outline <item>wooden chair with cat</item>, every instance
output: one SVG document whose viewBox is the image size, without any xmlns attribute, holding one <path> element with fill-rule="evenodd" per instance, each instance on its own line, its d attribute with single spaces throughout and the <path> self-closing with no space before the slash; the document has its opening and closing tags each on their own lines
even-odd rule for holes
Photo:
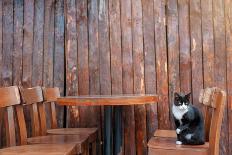
<svg viewBox="0 0 232 155">
<path fill-rule="evenodd" d="M 206 141 L 204 145 L 176 145 L 177 135 L 175 130 L 157 130 L 154 135 L 155 136 L 151 138 L 148 143 L 148 154 L 151 155 L 187 155 L 185 154 L 192 155 L 219 155 L 219 146 L 220 134 L 222 122 L 225 106 L 226 95 L 225 91 L 215 87 L 211 88 L 207 88 L 202 90 L 199 97 L 199 101 L 203 104 L 205 108 L 204 113 L 205 135 L 205 139 Z"/>
</svg>

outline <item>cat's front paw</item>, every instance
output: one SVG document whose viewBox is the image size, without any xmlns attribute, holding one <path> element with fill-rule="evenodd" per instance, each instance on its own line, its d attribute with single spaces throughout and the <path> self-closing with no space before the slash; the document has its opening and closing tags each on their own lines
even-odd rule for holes
<svg viewBox="0 0 232 155">
<path fill-rule="evenodd" d="M 178 133 L 179 135 L 181 131 L 178 127 L 176 130 L 177 135 Z"/>
<path fill-rule="evenodd" d="M 176 141 L 177 146 L 178 145 L 182 145 L 182 142 L 180 141 Z"/>
</svg>

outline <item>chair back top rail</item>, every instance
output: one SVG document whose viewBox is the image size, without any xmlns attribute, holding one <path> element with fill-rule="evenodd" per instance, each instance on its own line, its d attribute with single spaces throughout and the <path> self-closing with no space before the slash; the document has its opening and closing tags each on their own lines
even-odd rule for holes
<svg viewBox="0 0 232 155">
<path fill-rule="evenodd" d="M 36 103 L 43 102 L 43 97 L 42 88 L 39 86 L 35 86 L 37 87 L 27 88 L 21 88 L 20 90 L 23 101 L 23 104 L 31 104 Z"/>
</svg>

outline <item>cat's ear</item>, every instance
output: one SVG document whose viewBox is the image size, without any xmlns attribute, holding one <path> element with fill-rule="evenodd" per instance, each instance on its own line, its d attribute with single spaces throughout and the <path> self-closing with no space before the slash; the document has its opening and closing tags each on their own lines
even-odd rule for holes
<svg viewBox="0 0 232 155">
<path fill-rule="evenodd" d="M 181 96 L 176 92 L 175 91 L 174 96 L 175 100 L 179 98 Z"/>
<path fill-rule="evenodd" d="M 191 92 L 187 94 L 185 96 L 186 99 L 190 100 Z"/>
</svg>

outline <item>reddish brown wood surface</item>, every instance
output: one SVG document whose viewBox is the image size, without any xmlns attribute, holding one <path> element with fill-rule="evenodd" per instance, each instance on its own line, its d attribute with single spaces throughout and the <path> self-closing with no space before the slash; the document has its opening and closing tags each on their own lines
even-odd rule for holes
<svg viewBox="0 0 232 155">
<path fill-rule="evenodd" d="M 21 155 L 32 155 L 30 154 L 37 155 L 43 154 L 50 155 L 55 155 L 53 154 L 60 155 L 72 155 L 76 154 L 75 144 L 39 144 L 37 145 L 30 145 L 18 146 L 2 149 L 0 150 L 0 154 L 8 155 L 12 155 L 16 154 Z"/>
<path fill-rule="evenodd" d="M 232 106 L 232 95 L 231 97 L 232 89 L 232 80 L 231 82 L 232 74 L 232 54 L 232 24 L 232 12 L 231 8 L 232 6 L 232 2 L 227 0 L 225 2 L 225 8 L 226 26 L 226 43 L 227 61 L 227 86 L 228 104 L 228 113 L 229 131 L 229 146 L 230 146 L 232 145 L 232 112 L 231 114 Z M 229 147 L 228 154 L 230 154 L 232 153 L 232 149 L 231 147 Z"/>
<path fill-rule="evenodd" d="M 16 85 L 21 85 L 22 71 L 22 58 L 23 52 L 22 54 L 23 48 L 23 2 L 19 0 L 15 0 L 17 1 L 14 1 L 14 37 L 14 42 L 13 59 L 13 84 Z M 0 35 L 1 37 L 1 33 Z"/>
<path fill-rule="evenodd" d="M 64 25 L 65 27 L 64 18 L 64 0 L 56 0 L 55 3 L 55 5 L 53 5 L 55 8 L 54 27 L 55 25 L 54 40 L 54 55 L 53 74 L 54 72 L 53 78 L 53 82 L 54 86 L 58 87 L 60 91 L 61 95 L 64 95 L 65 77 L 65 55 L 64 42 L 65 36 L 64 32 L 65 30 Z M 57 106 L 56 108 L 59 115 L 57 115 L 58 125 L 59 127 L 63 127 L 64 125 L 63 118 L 64 120 L 64 108 L 62 107 Z"/>
<path fill-rule="evenodd" d="M 66 89 L 66 94 L 69 95 L 77 95 L 78 89 L 78 84 L 77 65 L 77 38 L 76 34 L 77 32 L 76 27 L 76 5 L 75 0 L 70 1 L 66 0 L 65 3 L 65 17 L 66 23 L 65 28 L 65 36 L 66 34 L 65 41 L 66 63 L 66 85 L 68 89 Z M 72 107 L 68 107 L 67 116 L 67 125 L 70 127 L 78 126 L 78 124 L 80 120 L 78 108 Z M 74 121 L 69 121 L 71 120 L 76 120 Z"/>
<path fill-rule="evenodd" d="M 226 51 L 225 36 L 226 38 L 225 31 L 225 16 L 224 12 L 225 10 L 224 6 L 225 4 L 223 0 L 215 0 L 217 1 L 213 1 L 213 8 L 214 14 L 213 12 L 214 19 L 213 17 L 214 23 L 214 41 L 215 53 L 214 66 L 215 70 L 214 75 L 214 84 L 219 87 L 223 89 L 226 89 Z M 228 136 L 229 132 L 228 123 L 228 119 L 227 104 L 225 110 L 223 119 L 221 135 L 220 146 L 220 154 L 228 154 L 229 144 L 229 138 Z"/>
<path fill-rule="evenodd" d="M 171 0 L 167 1 L 167 25 L 168 47 L 168 68 L 169 90 L 169 107 L 171 107 L 173 103 L 174 93 L 180 91 L 180 69 L 179 71 L 180 66 L 179 61 L 180 58 L 179 47 L 180 42 L 179 44 L 178 23 L 178 5 L 176 0 Z M 172 123 L 171 125 L 172 129 L 174 127 L 174 123 Z M 174 119 L 171 117 L 170 117 L 170 119 Z M 171 114 L 169 115 L 172 116 Z"/>
<path fill-rule="evenodd" d="M 165 1 L 163 0 L 156 0 L 153 2 L 157 5 L 154 5 L 155 21 L 155 26 L 156 54 L 156 64 L 157 84 L 157 92 L 160 96 L 161 100 L 158 105 L 158 119 L 163 123 L 159 123 L 159 128 L 163 129 L 167 129 L 170 127 L 169 112 L 169 107 L 168 100 L 169 102 L 168 91 L 168 70 L 167 53 L 165 52 L 167 49 L 165 36 L 166 38 L 166 31 L 165 27 L 166 23 L 165 10 Z"/>
<path fill-rule="evenodd" d="M 216 86 L 226 88 L 230 94 L 231 67 L 230 60 L 231 41 L 230 37 L 231 9 L 231 2 L 227 0 L 159 0 L 155 1 L 149 0 L 140 0 L 136 1 L 124 0 L 111 1 L 107 0 L 35 0 L 31 1 L 25 0 L 1 0 L 0 5 L 0 85 L 7 85 L 17 84 L 26 87 L 39 85 L 60 87 L 61 95 L 93 95 L 100 94 L 109 95 L 117 92 L 125 94 L 131 94 L 141 92 L 161 95 L 165 98 L 158 104 L 148 104 L 144 107 L 139 107 L 141 111 L 141 116 L 136 108 L 129 106 L 123 108 L 123 141 L 122 149 L 125 155 L 143 151 L 143 147 L 136 150 L 136 135 L 140 131 L 149 138 L 158 125 L 163 128 L 172 127 L 172 117 L 168 116 L 170 112 L 169 108 L 175 91 L 192 92 L 194 105 L 198 105 L 197 98 L 200 88 L 210 86 Z M 98 133 L 103 133 L 104 119 L 103 106 L 97 109 L 85 107 L 72 107 L 67 113 L 67 124 L 74 126 L 90 127 L 97 126 L 102 128 Z M 230 131 L 231 121 L 230 111 L 226 109 L 221 144 L 221 155 L 229 153 L 231 141 Z M 57 110 L 58 125 L 63 127 L 64 111 L 60 106 Z M 29 122 L 28 111 L 25 118 Z M 104 143 L 102 134 L 99 139 Z M 232 102 L 229 97 L 228 103 Z M 138 126 L 141 122 L 144 125 Z M 155 108 L 159 105 L 158 110 Z"/>
<path fill-rule="evenodd" d="M 42 67 L 43 61 L 43 39 L 44 35 L 43 30 L 44 32 L 43 26 L 44 20 L 43 15 L 44 17 L 44 1 L 38 0 L 36 0 L 34 6 L 35 4 L 34 16 L 35 20 L 34 24 L 33 47 L 33 58 L 32 63 L 33 67 L 32 74 L 32 86 L 42 85 L 43 81 L 43 65 Z"/>
<path fill-rule="evenodd" d="M 201 7 L 202 19 L 205 19 L 203 20 L 202 21 L 202 35 L 203 53 L 203 65 L 204 71 L 203 69 L 204 75 L 203 73 L 204 79 L 204 85 L 205 87 L 209 87 L 214 85 L 214 44 L 214 39 L 213 24 L 213 20 L 212 16 L 213 16 L 212 0 L 203 0 L 205 1 L 201 1 Z"/>
<path fill-rule="evenodd" d="M 180 78 L 181 84 L 180 82 L 181 87 L 181 91 L 187 93 L 191 91 L 191 66 L 190 47 L 190 34 L 189 11 L 189 0 L 179 0 L 178 3 L 178 13 L 179 29 L 180 55 Z"/>
<path fill-rule="evenodd" d="M 192 78 L 194 81 L 194 85 L 192 85 L 192 100 L 193 104 L 197 106 L 199 108 L 201 108 L 202 105 L 198 103 L 199 95 L 200 91 L 203 87 L 203 74 L 202 55 L 202 42 L 201 23 L 201 2 L 200 0 L 196 0 L 194 1 L 190 1 L 190 25 L 191 31 L 190 29 L 191 41 L 191 54 Z"/>
<path fill-rule="evenodd" d="M 57 99 L 57 103 L 61 105 L 78 106 L 91 106 L 110 105 L 135 105 L 140 104 L 153 103 L 158 102 L 159 98 L 157 95 L 128 95 L 124 94 L 126 95 L 93 95 L 77 96 L 73 96 L 61 97 Z"/>
<path fill-rule="evenodd" d="M 88 53 L 88 41 L 87 22 L 87 0 L 83 0 L 85 1 L 76 1 L 77 18 L 77 22 L 78 48 L 78 89 L 79 95 L 88 95 L 89 93 L 89 78 Z M 79 107 L 81 117 L 80 118 L 80 125 L 83 127 L 87 127 L 87 124 L 89 124 L 91 119 L 90 117 L 92 116 L 88 115 L 88 108 L 84 107 Z"/>
<path fill-rule="evenodd" d="M 126 94 L 132 94 L 133 92 L 133 65 L 132 44 L 132 25 L 131 4 L 131 0 L 126 0 L 128 1 L 121 0 L 121 16 L 122 46 L 122 81 L 123 93 Z M 134 106 L 125 106 L 124 108 L 123 106 L 124 132 L 124 154 L 132 155 L 136 153 L 135 138 L 135 129 L 134 110 Z"/>
</svg>

